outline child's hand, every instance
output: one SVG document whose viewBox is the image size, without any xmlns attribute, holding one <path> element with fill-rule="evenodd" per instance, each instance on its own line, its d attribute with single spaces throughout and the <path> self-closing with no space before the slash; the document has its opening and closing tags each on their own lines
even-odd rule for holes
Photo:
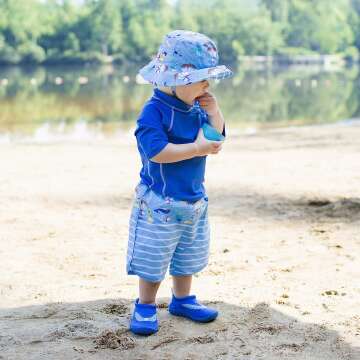
<svg viewBox="0 0 360 360">
<path fill-rule="evenodd" d="M 200 127 L 195 143 L 197 145 L 197 149 L 198 151 L 197 156 L 204 156 L 210 154 L 216 154 L 221 150 L 223 141 L 210 141 L 206 139 L 203 133 L 203 129 L 201 128 Z"/>
<path fill-rule="evenodd" d="M 208 92 L 205 93 L 205 94 L 197 98 L 201 107 L 209 114 L 207 115 L 213 116 L 217 114 L 219 110 L 218 104 L 216 98 L 212 93 Z"/>
</svg>

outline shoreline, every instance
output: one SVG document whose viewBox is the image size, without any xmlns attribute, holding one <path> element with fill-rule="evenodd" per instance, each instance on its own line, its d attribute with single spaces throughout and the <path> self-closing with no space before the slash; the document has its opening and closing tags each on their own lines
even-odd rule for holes
<svg viewBox="0 0 360 360">
<path fill-rule="evenodd" d="M 80 121 L 71 125 L 75 128 L 73 132 L 65 131 L 60 133 L 56 131 L 51 132 L 51 123 L 45 122 L 31 135 L 20 134 L 20 132 L 15 133 L 7 132 L 0 133 L 0 145 L 25 144 L 46 144 L 79 143 L 96 142 L 100 143 L 113 142 L 128 143 L 132 138 L 135 127 L 128 123 L 112 123 L 119 125 L 118 129 L 112 132 L 99 130 L 99 123 L 89 123 Z M 255 124 L 235 123 L 227 122 L 227 132 L 229 136 L 250 136 L 262 133 L 286 132 L 293 130 L 305 131 L 311 129 L 316 130 L 325 128 L 357 128 L 360 124 L 360 118 L 350 118 L 331 123 L 294 124 L 280 123 L 277 125 L 272 123 L 268 126 L 260 122 L 258 128 Z M 58 127 L 62 124 L 53 124 L 54 128 Z M 109 126 L 109 122 L 104 125 Z M 44 131 L 40 130 L 44 127 Z"/>
</svg>

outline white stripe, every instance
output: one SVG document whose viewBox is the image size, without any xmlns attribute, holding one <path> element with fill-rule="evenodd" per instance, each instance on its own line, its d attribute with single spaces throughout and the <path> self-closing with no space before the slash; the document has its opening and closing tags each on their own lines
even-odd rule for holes
<svg viewBox="0 0 360 360">
<path fill-rule="evenodd" d="M 149 187 L 151 188 L 154 184 L 154 180 L 150 173 L 150 166 L 149 164 L 150 162 L 146 155 L 146 154 L 140 142 L 139 143 L 140 147 L 143 152 L 144 156 L 146 159 L 147 160 L 147 164 L 148 174 L 152 181 L 151 185 Z"/>
<path fill-rule="evenodd" d="M 153 266 L 136 263 L 137 258 L 136 260 L 136 258 L 132 261 L 131 266 L 137 266 L 141 268 L 145 268 L 154 269 L 160 269 L 162 273 L 164 269 L 167 269 L 168 265 L 169 264 L 165 264 L 162 266 Z"/>
<path fill-rule="evenodd" d="M 207 307 L 203 305 L 189 304 L 188 304 L 184 303 L 186 304 L 181 304 L 182 307 L 183 305 L 183 307 L 195 310 L 202 309 L 206 308 Z"/>
<path fill-rule="evenodd" d="M 157 256 L 162 256 L 168 254 L 172 254 L 175 252 L 173 251 L 164 252 L 158 253 L 160 252 L 154 253 L 150 252 L 139 249 L 138 250 L 137 248 L 133 251 L 137 253 L 139 252 L 150 255 Z"/>
<path fill-rule="evenodd" d="M 210 238 L 206 237 L 202 239 L 192 239 L 192 241 L 184 241 L 178 238 L 174 238 L 177 240 L 167 245 L 161 245 L 157 244 L 153 246 L 151 245 L 147 245 L 147 246 L 155 248 L 159 248 L 172 246 L 176 244 L 181 244 L 180 246 L 197 244 L 200 243 L 205 243 L 203 242 L 209 243 L 209 239 Z M 173 239 L 155 239 L 141 236 L 139 233 L 136 238 L 134 234 L 129 234 L 128 247 L 129 247 L 134 244 L 134 240 L 136 239 L 136 243 L 138 243 L 138 239 L 145 238 L 152 240 L 155 242 L 167 242 L 170 240 L 175 240 Z M 143 242 L 139 242 L 140 245 L 144 244 Z"/>
<path fill-rule="evenodd" d="M 179 241 L 183 244 L 191 244 L 198 241 L 204 241 L 204 239 L 209 239 L 210 237 L 210 233 L 203 233 L 199 234 L 195 234 L 191 236 L 185 235 L 181 235 L 181 239 L 185 239 L 185 241 L 181 240 Z"/>
<path fill-rule="evenodd" d="M 196 223 L 191 225 L 187 224 L 178 223 L 166 224 L 154 224 L 157 225 L 181 225 L 186 226 L 192 228 L 198 225 L 205 223 L 209 223 L 208 219 L 201 219 L 196 222 Z M 134 215 L 132 217 L 131 215 L 130 221 L 131 221 L 135 222 L 135 218 L 136 219 L 139 217 Z M 145 221 L 146 224 L 153 225 L 152 223 L 149 223 Z M 143 219 L 142 221 L 144 221 Z"/>
<path fill-rule="evenodd" d="M 165 245 L 154 245 L 156 246 L 146 244 L 146 243 L 139 242 L 138 237 L 136 240 L 136 247 L 137 245 L 141 246 L 153 248 L 167 248 L 172 247 L 177 244 L 177 242 L 171 243 L 173 244 Z M 135 242 L 132 241 L 128 242 L 130 243 L 130 244 Z"/>
<path fill-rule="evenodd" d="M 163 172 L 163 165 L 164 164 L 160 163 L 160 173 L 162 180 L 164 184 L 163 186 L 162 193 L 163 197 L 167 196 L 165 194 L 165 192 L 166 184 Z"/>
<path fill-rule="evenodd" d="M 202 252 L 187 253 L 175 252 L 174 255 L 175 256 L 181 257 L 186 256 L 191 256 L 200 255 L 204 254 L 204 251 L 200 251 Z M 177 250 L 180 249 L 178 246 Z M 183 250 L 182 248 L 181 250 Z"/>
<path fill-rule="evenodd" d="M 183 234 L 180 236 L 186 236 L 190 237 L 198 235 L 206 235 L 210 234 L 210 229 L 208 228 L 203 228 L 200 230 L 206 230 L 204 231 L 200 231 L 202 232 L 198 231 L 192 232 L 189 234 Z M 184 230 L 184 232 L 189 232 L 186 230 Z"/>
<path fill-rule="evenodd" d="M 208 256 L 203 256 L 205 257 L 202 257 L 194 259 L 185 259 L 187 260 L 182 259 L 178 259 L 174 257 L 173 261 L 176 262 L 174 261 L 179 262 L 189 262 L 198 261 L 204 259 L 208 259 Z"/>
<path fill-rule="evenodd" d="M 208 247 L 208 245 L 203 246 L 195 247 L 197 246 L 191 246 L 191 249 L 199 249 Z"/>
<path fill-rule="evenodd" d="M 155 234 L 162 233 L 166 233 L 166 234 L 170 233 L 181 232 L 187 232 L 193 234 L 204 234 L 210 229 L 206 229 L 206 231 L 204 232 L 194 231 L 183 229 L 173 230 L 169 230 L 161 231 L 159 230 L 155 231 L 149 230 L 143 227 L 138 226 L 137 229 L 140 230 L 149 232 Z"/>
<path fill-rule="evenodd" d="M 145 231 L 156 234 L 161 233 L 167 233 L 165 234 L 179 232 L 183 231 L 181 229 L 175 230 L 158 231 L 155 231 L 149 230 L 143 227 L 138 226 L 137 229 L 140 230 Z"/>
<path fill-rule="evenodd" d="M 195 268 L 203 267 L 206 262 L 203 262 L 203 263 L 195 265 L 191 265 L 181 266 L 178 265 L 174 267 L 181 267 L 184 272 L 184 269 Z"/>
<path fill-rule="evenodd" d="M 191 249 L 202 249 L 210 245 L 208 244 L 209 245 L 201 246 L 192 246 Z M 184 250 L 187 248 L 183 248 L 179 246 L 178 245 L 177 250 Z M 190 253 L 186 254 L 181 253 L 181 255 L 190 255 Z"/>
<path fill-rule="evenodd" d="M 160 236 L 156 232 L 152 232 L 153 234 L 157 234 L 152 237 L 148 237 L 139 233 L 139 231 L 138 230 L 137 235 L 143 238 L 146 238 L 155 241 L 166 241 L 178 239 L 183 238 L 186 240 L 191 240 L 187 242 L 186 241 L 183 243 L 191 243 L 195 241 L 202 241 L 197 239 L 202 238 L 208 238 L 210 234 L 210 231 L 208 231 L 200 233 L 195 233 L 190 235 L 186 234 L 178 234 L 178 236 L 174 238 L 169 238 L 164 235 L 160 235 L 163 237 L 158 237 Z M 131 234 L 134 232 L 129 232 L 129 237 L 135 235 Z"/>
<path fill-rule="evenodd" d="M 198 223 L 195 225 L 191 225 L 175 223 L 173 224 L 150 224 L 157 227 L 163 227 L 178 226 L 186 228 L 193 228 L 194 226 L 198 226 L 197 227 L 197 229 L 200 229 L 208 225 L 206 224 L 201 227 L 199 226 L 196 225 L 198 225 L 200 224 Z M 139 219 L 138 218 L 138 223 L 141 223 L 149 225 L 149 223 L 143 220 Z M 207 223 L 207 220 L 200 220 L 203 221 L 205 223 Z M 133 224 L 136 225 L 136 223 Z"/>
<path fill-rule="evenodd" d="M 136 255 L 135 260 L 141 260 L 151 262 L 162 262 L 160 263 L 164 262 L 163 258 L 162 260 L 154 260 L 147 258 L 145 258 L 137 256 Z M 130 258 L 129 256 L 128 258 Z"/>
<path fill-rule="evenodd" d="M 174 116 L 174 109 L 172 106 L 171 110 L 172 108 L 171 113 L 171 118 L 170 125 L 168 129 L 168 132 L 170 132 L 173 126 Z"/>
<path fill-rule="evenodd" d="M 177 247 L 175 253 L 173 250 L 165 252 L 164 251 L 155 253 L 139 249 L 134 247 L 134 252 L 139 253 L 137 252 L 143 253 L 148 255 L 157 256 L 157 257 L 170 254 L 175 254 L 173 255 L 177 257 L 190 256 L 203 255 L 204 253 L 204 251 L 194 252 L 189 253 L 189 252 L 186 253 L 178 252 L 178 250 L 181 251 L 187 249 L 185 248 Z M 134 256 L 133 254 L 132 258 Z"/>
<path fill-rule="evenodd" d="M 190 235 L 205 234 L 211 229 L 206 225 L 201 228 L 197 228 L 200 230 L 206 230 L 201 232 L 199 231 L 192 231 L 184 229 L 183 228 L 182 232 L 186 232 L 192 234 Z"/>
<path fill-rule="evenodd" d="M 200 240 L 194 239 L 194 240 L 190 242 L 180 241 L 179 243 L 182 245 L 191 245 L 199 243 L 208 242 L 210 241 L 208 239 Z"/>
<path fill-rule="evenodd" d="M 188 259 L 181 260 L 182 255 L 189 255 L 193 257 L 194 256 L 199 254 L 203 254 L 203 252 L 199 253 L 187 254 L 180 254 L 174 253 L 173 263 L 174 262 L 182 261 L 186 262 L 197 261 L 203 259 L 208 259 L 209 255 L 208 253 L 205 257 L 204 257 L 194 260 L 193 259 L 187 260 Z M 143 260 L 151 262 L 164 262 L 164 261 L 168 262 L 170 259 L 170 257 L 167 258 L 162 260 L 152 260 L 140 257 L 133 255 L 135 256 L 127 256 L 127 263 L 131 262 L 131 266 L 133 263 L 133 261 L 139 260 Z M 150 255 L 155 255 L 159 256 L 159 254 L 153 254 L 149 252 L 136 249 L 137 254 L 138 252 Z M 171 254 L 174 252 L 170 252 L 161 254 L 162 256 L 166 254 Z M 147 267 L 149 266 L 143 265 L 138 265 L 134 264 L 137 266 L 141 267 L 142 266 Z M 157 267 L 151 266 L 152 269 L 157 268 L 159 267 Z M 204 262 L 200 265 L 202 265 L 206 262 Z M 150 275 L 152 274 L 147 273 Z"/>
<path fill-rule="evenodd" d="M 153 316 L 149 317 L 144 317 L 137 312 L 134 312 L 135 319 L 138 321 L 143 322 L 147 321 L 150 322 L 154 322 L 157 320 L 157 316 L 155 313 Z"/>
<path fill-rule="evenodd" d="M 138 233 L 137 232 L 137 236 L 145 239 L 156 240 L 167 240 L 165 241 L 178 240 L 179 238 L 179 236 L 174 238 L 159 239 L 157 238 L 145 236 Z M 129 234 L 129 237 L 134 237 L 134 235 L 133 234 Z"/>
</svg>

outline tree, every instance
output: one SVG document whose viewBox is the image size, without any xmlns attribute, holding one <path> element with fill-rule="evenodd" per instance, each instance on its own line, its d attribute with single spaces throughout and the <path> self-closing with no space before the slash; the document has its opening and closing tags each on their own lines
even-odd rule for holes
<svg viewBox="0 0 360 360">
<path fill-rule="evenodd" d="M 164 35 L 171 30 L 171 19 L 172 15 L 170 6 L 166 0 L 156 0 L 151 1 L 143 0 L 125 0 L 121 2 L 120 10 L 124 26 L 127 30 L 123 48 L 122 49 L 127 60 L 131 60 L 141 62 L 148 61 L 156 52 Z"/>
<path fill-rule="evenodd" d="M 283 46 L 282 27 L 278 22 L 272 22 L 270 13 L 267 10 L 263 9 L 258 14 L 250 18 L 245 19 L 242 25 L 241 39 L 242 39 L 241 43 L 246 54 L 251 55 L 273 55 L 277 49 Z"/>
<path fill-rule="evenodd" d="M 74 28 L 80 17 L 84 13 L 84 9 L 74 5 L 70 0 L 64 0 L 61 4 L 56 0 L 49 0 L 44 4 L 46 16 L 44 16 L 47 31 L 39 38 L 39 44 L 42 46 L 46 53 L 48 58 L 58 58 L 69 52 L 73 53 L 80 50 L 80 41 L 77 34 L 74 32 Z"/>
<path fill-rule="evenodd" d="M 321 53 L 335 53 L 343 50 L 350 46 L 354 39 L 353 33 L 347 21 L 347 13 L 349 9 L 347 0 L 339 0 L 333 4 L 325 0 L 319 0 L 315 1 L 309 0 L 291 0 L 289 8 L 289 18 L 288 16 L 289 25 L 287 29 L 286 41 L 288 46 L 295 47 L 303 47 Z"/>
<path fill-rule="evenodd" d="M 260 3 L 263 6 L 271 13 L 271 20 L 274 22 L 287 23 L 288 19 L 289 5 L 289 1 L 287 0 L 261 0 Z"/>
<path fill-rule="evenodd" d="M 119 9 L 115 0 L 88 0 L 86 3 L 90 11 L 86 18 L 85 22 L 88 22 L 87 27 L 90 31 L 90 36 L 87 48 L 90 50 L 100 51 L 105 56 L 112 54 L 120 50 L 122 43 L 122 27 Z"/>
<path fill-rule="evenodd" d="M 44 50 L 36 42 L 44 30 L 44 24 L 40 15 L 42 5 L 38 2 L 34 0 L 29 0 L 25 2 L 20 0 L 0 0 L 0 7 L 1 11 L 0 20 L 0 32 L 2 35 L 3 46 L 0 52 L 0 57 L 6 62 L 15 63 L 23 61 L 25 62 L 42 61 L 45 57 Z"/>
</svg>

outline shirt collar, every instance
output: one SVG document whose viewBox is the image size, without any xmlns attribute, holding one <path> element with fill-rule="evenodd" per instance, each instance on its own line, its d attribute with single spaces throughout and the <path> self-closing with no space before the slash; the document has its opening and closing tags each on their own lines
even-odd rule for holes
<svg viewBox="0 0 360 360">
<path fill-rule="evenodd" d="M 154 98 L 158 99 L 162 102 L 169 106 L 185 112 L 190 112 L 193 108 L 195 106 L 192 106 L 173 96 L 167 94 L 156 88 L 154 90 Z"/>
</svg>

